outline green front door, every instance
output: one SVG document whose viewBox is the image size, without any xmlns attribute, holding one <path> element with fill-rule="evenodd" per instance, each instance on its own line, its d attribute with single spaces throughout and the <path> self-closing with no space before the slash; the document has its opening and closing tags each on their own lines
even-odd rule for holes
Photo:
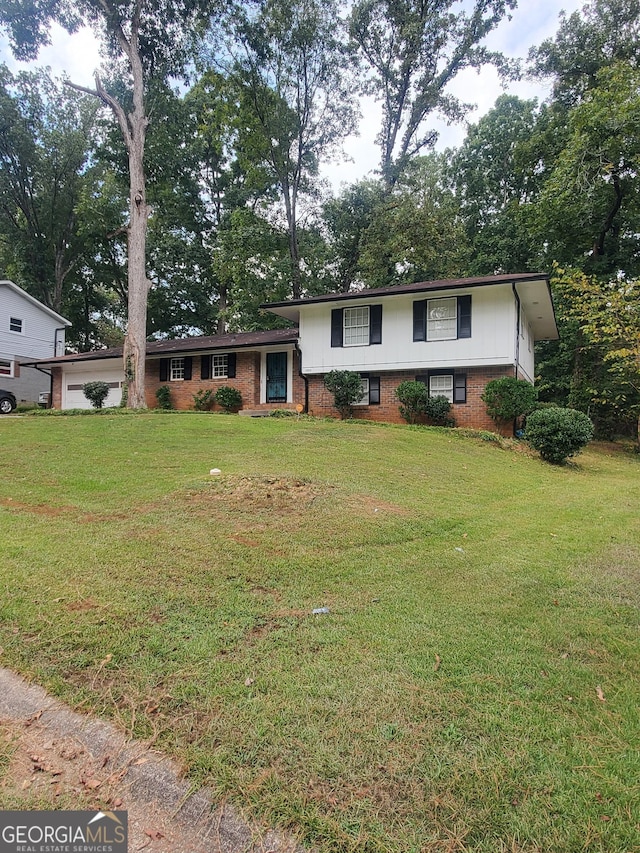
<svg viewBox="0 0 640 853">
<path fill-rule="evenodd" d="M 288 356 L 287 352 L 276 352 L 272 353 L 267 353 L 266 364 L 267 379 L 266 386 L 266 403 L 278 403 L 287 401 L 287 366 Z"/>
</svg>

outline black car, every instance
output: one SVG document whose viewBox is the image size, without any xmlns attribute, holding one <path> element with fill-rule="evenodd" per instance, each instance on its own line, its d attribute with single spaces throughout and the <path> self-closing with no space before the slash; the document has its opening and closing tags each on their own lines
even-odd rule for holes
<svg viewBox="0 0 640 853">
<path fill-rule="evenodd" d="M 5 390 L 0 390 L 0 414 L 9 414 L 16 408 L 17 402 L 14 394 Z"/>
</svg>

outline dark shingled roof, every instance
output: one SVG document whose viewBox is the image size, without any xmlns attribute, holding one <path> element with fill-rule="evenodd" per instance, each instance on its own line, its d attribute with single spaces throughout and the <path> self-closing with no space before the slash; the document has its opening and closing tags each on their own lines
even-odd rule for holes
<svg viewBox="0 0 640 853">
<path fill-rule="evenodd" d="M 310 304 L 354 299 L 373 298 L 380 296 L 421 292 L 432 290 L 443 290 L 456 288 L 481 286 L 542 280 L 549 279 L 546 273 L 513 273 L 487 276 L 417 282 L 355 291 L 332 293 L 292 300 L 270 303 L 264 303 L 260 307 L 267 310 L 277 308 L 301 306 Z"/>
<path fill-rule="evenodd" d="M 238 333 L 229 333 L 224 335 L 206 336 L 166 340 L 147 343 L 147 357 L 161 356 L 202 351 L 243 349 L 297 342 L 298 330 L 296 326 L 284 329 Z M 81 353 L 69 354 L 64 356 L 28 362 L 21 362 L 22 366 L 41 365 L 54 365 L 72 362 L 100 360 L 112 358 L 122 358 L 123 351 L 121 347 Z"/>
</svg>

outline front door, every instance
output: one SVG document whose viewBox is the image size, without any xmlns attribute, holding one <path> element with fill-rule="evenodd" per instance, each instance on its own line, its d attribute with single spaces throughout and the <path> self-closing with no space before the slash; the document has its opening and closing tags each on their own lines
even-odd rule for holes
<svg viewBox="0 0 640 853">
<path fill-rule="evenodd" d="M 266 388 L 266 403 L 278 403 L 287 401 L 287 368 L 288 356 L 287 352 L 275 352 L 266 354 L 266 371 L 267 375 Z"/>
</svg>

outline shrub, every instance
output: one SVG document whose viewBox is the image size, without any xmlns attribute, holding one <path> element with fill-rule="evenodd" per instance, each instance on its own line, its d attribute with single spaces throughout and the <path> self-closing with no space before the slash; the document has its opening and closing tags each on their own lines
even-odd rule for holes
<svg viewBox="0 0 640 853">
<path fill-rule="evenodd" d="M 505 377 L 488 382 L 480 398 L 485 402 L 488 414 L 495 422 L 514 420 L 533 411 L 536 406 L 537 398 L 537 391 L 529 382 L 511 377 Z"/>
<path fill-rule="evenodd" d="M 83 384 L 83 390 L 84 396 L 89 400 L 95 409 L 101 409 L 109 393 L 110 389 L 108 383 L 101 381 L 93 381 Z"/>
<path fill-rule="evenodd" d="M 194 407 L 196 411 L 208 411 L 214 403 L 214 393 L 213 389 L 201 389 L 193 395 L 194 403 Z"/>
<path fill-rule="evenodd" d="M 238 389 L 231 386 L 221 386 L 215 393 L 215 402 L 223 408 L 228 414 L 234 409 L 239 409 L 242 404 L 242 399 L 240 391 Z"/>
<path fill-rule="evenodd" d="M 409 424 L 415 424 L 421 416 L 425 414 L 425 409 L 428 399 L 428 391 L 424 382 L 407 380 L 399 384 L 395 391 L 395 396 L 400 401 L 399 411 L 402 418 Z"/>
<path fill-rule="evenodd" d="M 554 464 L 563 464 L 567 458 L 576 454 L 593 438 L 593 424 L 587 415 L 574 409 L 557 407 L 540 409 L 529 415 L 526 427 L 526 438 L 532 447 L 538 451 L 543 459 Z"/>
<path fill-rule="evenodd" d="M 352 416 L 352 406 L 361 399 L 363 394 L 362 381 L 359 373 L 351 371 L 336 370 L 328 372 L 324 379 L 324 386 L 334 395 L 334 404 L 342 419 L 348 418 Z"/>
<path fill-rule="evenodd" d="M 167 410 L 172 410 L 174 407 L 171 398 L 171 391 L 169 386 L 165 385 L 158 388 L 155 393 L 159 408 Z"/>
<path fill-rule="evenodd" d="M 453 421 L 449 416 L 451 408 L 451 402 L 444 396 L 439 395 L 431 397 L 427 397 L 424 409 L 424 413 L 433 423 L 441 425 L 452 425 Z"/>
</svg>

